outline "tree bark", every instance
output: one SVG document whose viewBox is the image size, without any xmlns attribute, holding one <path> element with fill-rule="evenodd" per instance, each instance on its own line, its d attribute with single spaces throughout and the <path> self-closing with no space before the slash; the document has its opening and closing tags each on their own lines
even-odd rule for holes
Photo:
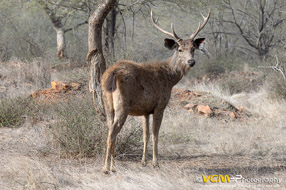
<svg viewBox="0 0 286 190">
<path fill-rule="evenodd" d="M 50 9 L 49 8 L 47 4 L 43 1 L 38 1 L 39 4 L 42 5 L 44 10 L 50 19 L 53 25 L 53 27 L 56 33 L 57 37 L 57 55 L 59 59 L 61 59 L 65 57 L 65 46 L 66 48 L 65 41 L 65 31 L 64 31 L 61 18 L 57 17 L 54 11 Z"/>
<path fill-rule="evenodd" d="M 88 47 L 87 62 L 90 67 L 90 74 L 89 89 L 93 94 L 94 105 L 98 113 L 105 115 L 105 111 L 103 106 L 102 95 L 102 90 L 100 84 L 102 75 L 106 69 L 106 65 L 102 49 L 102 29 L 103 23 L 106 17 L 110 11 L 114 6 L 117 0 L 104 0 L 98 7 L 90 16 L 89 20 L 88 39 Z"/>
<path fill-rule="evenodd" d="M 115 8 L 112 8 L 112 9 L 108 15 L 107 15 L 106 19 L 105 36 L 105 46 L 109 52 L 110 52 L 113 57 L 114 55 L 114 39 L 116 27 L 116 12 Z"/>
<path fill-rule="evenodd" d="M 57 55 L 59 59 L 61 59 L 65 57 L 65 50 L 66 46 L 65 41 L 65 33 L 63 29 L 63 28 L 54 27 L 55 32 L 56 30 L 57 38 Z"/>
<path fill-rule="evenodd" d="M 57 36 L 57 55 L 59 59 L 62 59 L 67 57 L 67 55 L 65 53 L 66 44 L 65 43 L 65 33 L 76 29 L 77 28 L 83 25 L 88 23 L 87 20 L 84 21 L 72 27 L 65 29 L 64 28 L 64 23 L 63 19 L 68 17 L 68 14 L 57 15 L 56 13 L 59 9 L 61 3 L 57 5 L 58 7 L 56 7 L 48 1 L 44 0 L 37 0 L 37 1 L 42 7 L 49 18 L 51 20 L 52 24 Z M 73 6 L 71 5 L 70 5 L 71 7 Z"/>
</svg>

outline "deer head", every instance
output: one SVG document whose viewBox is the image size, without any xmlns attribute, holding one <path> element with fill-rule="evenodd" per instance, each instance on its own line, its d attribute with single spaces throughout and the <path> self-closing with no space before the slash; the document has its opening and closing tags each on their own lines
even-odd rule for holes
<svg viewBox="0 0 286 190">
<path fill-rule="evenodd" d="M 208 21 L 210 17 L 210 10 L 209 12 L 206 18 L 202 15 L 203 19 L 203 23 L 199 25 L 197 29 L 189 38 L 189 39 L 184 40 L 179 37 L 178 36 L 175 32 L 173 25 L 172 23 L 171 26 L 172 33 L 162 29 L 162 28 L 157 25 L 155 19 L 154 21 L 152 10 L 151 11 L 151 20 L 153 24 L 157 29 L 165 34 L 166 34 L 173 38 L 174 39 L 170 39 L 166 38 L 164 41 L 164 46 L 170 50 L 175 50 L 175 52 L 171 59 L 171 65 L 177 70 L 178 70 L 182 71 L 184 75 L 189 69 L 195 65 L 194 54 L 195 49 L 200 49 L 201 45 L 205 42 L 205 38 L 201 38 L 195 39 L 199 32 L 204 28 Z"/>
</svg>

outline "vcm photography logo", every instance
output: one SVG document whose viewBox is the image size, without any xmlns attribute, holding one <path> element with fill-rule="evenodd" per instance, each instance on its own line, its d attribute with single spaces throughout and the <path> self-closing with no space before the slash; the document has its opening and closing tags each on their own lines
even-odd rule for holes
<svg viewBox="0 0 286 190">
<path fill-rule="evenodd" d="M 261 183 L 276 184 L 280 184 L 282 180 L 274 177 L 275 178 L 245 178 L 241 175 L 230 176 L 228 175 L 202 175 L 202 177 L 201 178 L 197 178 L 195 182 L 200 183 L 229 183 L 232 181 L 236 183 L 253 183 L 257 184 Z"/>
<path fill-rule="evenodd" d="M 207 183 L 209 180 L 212 183 L 218 183 L 222 182 L 223 183 L 227 182 L 228 184 L 230 181 L 230 179 L 229 175 L 207 175 L 209 176 L 202 175 L 202 182 Z"/>
</svg>

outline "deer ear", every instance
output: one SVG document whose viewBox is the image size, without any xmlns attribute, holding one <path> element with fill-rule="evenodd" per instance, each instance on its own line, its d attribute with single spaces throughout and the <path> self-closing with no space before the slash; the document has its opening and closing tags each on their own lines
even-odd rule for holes
<svg viewBox="0 0 286 190">
<path fill-rule="evenodd" d="M 167 39 L 167 37 L 164 41 L 164 46 L 169 49 L 172 50 L 178 47 L 178 43 L 176 42 L 172 39 Z"/>
<path fill-rule="evenodd" d="M 200 49 L 200 48 L 203 44 L 205 42 L 205 38 L 199 38 L 194 41 L 194 46 L 196 49 Z"/>
</svg>

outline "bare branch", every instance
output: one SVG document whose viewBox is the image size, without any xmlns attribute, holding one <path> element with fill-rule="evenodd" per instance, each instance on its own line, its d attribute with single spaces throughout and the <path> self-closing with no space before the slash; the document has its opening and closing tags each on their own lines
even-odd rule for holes
<svg viewBox="0 0 286 190">
<path fill-rule="evenodd" d="M 273 69 L 275 71 L 280 73 L 285 81 L 286 81 L 285 73 L 284 68 L 280 66 L 280 63 L 277 55 L 275 55 L 276 59 L 276 65 L 274 66 L 259 66 L 259 68 L 266 68 Z"/>
<path fill-rule="evenodd" d="M 256 50 L 258 55 L 262 58 L 269 53 L 270 49 L 275 45 L 281 43 L 280 37 L 276 32 L 283 23 L 285 23 L 286 19 L 281 16 L 281 8 L 285 7 L 285 3 L 282 3 L 278 0 L 266 1 L 261 0 L 259 1 L 246 0 L 239 5 L 230 0 L 223 0 L 223 7 L 230 12 L 228 12 L 232 18 L 228 18 L 227 20 L 223 19 L 223 22 L 229 23 L 234 25 L 237 29 L 238 34 L 245 40 L 248 45 Z"/>
<path fill-rule="evenodd" d="M 64 34 L 65 33 L 69 31 L 74 30 L 79 27 L 85 24 L 88 24 L 88 20 L 85 21 L 80 23 L 75 26 L 64 30 Z"/>
</svg>

